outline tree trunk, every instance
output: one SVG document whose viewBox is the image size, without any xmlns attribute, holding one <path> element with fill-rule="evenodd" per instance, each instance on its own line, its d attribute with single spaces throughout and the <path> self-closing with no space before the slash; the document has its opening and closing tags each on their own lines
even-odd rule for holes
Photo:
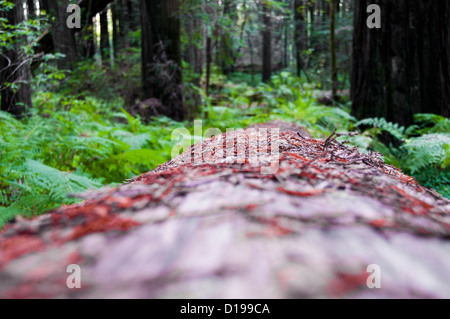
<svg viewBox="0 0 450 319">
<path fill-rule="evenodd" d="M 312 35 L 314 34 L 315 26 L 315 9 L 316 1 L 314 0 L 309 0 L 308 2 L 309 6 L 310 18 L 310 33 L 311 37 L 308 40 L 308 46 L 309 48 L 313 47 Z"/>
<path fill-rule="evenodd" d="M 27 5 L 27 9 L 28 19 L 33 19 L 36 15 L 36 5 L 35 0 L 28 0 L 26 1 Z"/>
<path fill-rule="evenodd" d="M 183 19 L 184 27 L 188 40 L 188 44 L 184 53 L 184 57 L 187 63 L 191 66 L 192 70 L 195 74 L 191 81 L 194 86 L 198 88 L 201 86 L 202 66 L 202 51 L 200 48 L 204 42 L 203 36 L 198 37 L 199 34 L 203 35 L 203 22 L 201 18 L 197 16 L 197 12 L 191 12 L 191 15 L 187 19 Z M 197 90 L 188 88 L 185 93 L 187 115 L 189 120 L 193 119 L 198 114 L 196 114 L 202 103 L 201 96 Z"/>
<path fill-rule="evenodd" d="M 185 57 L 186 61 L 190 64 L 194 73 L 198 75 L 194 80 L 194 85 L 199 86 L 200 84 L 201 77 L 202 71 L 202 51 L 199 47 L 203 40 L 202 36 L 199 42 L 195 40 L 196 34 L 203 34 L 203 25 L 201 20 L 194 17 L 186 20 L 185 22 L 185 26 L 189 44 L 185 51 Z"/>
<path fill-rule="evenodd" d="M 374 117 L 383 117 L 390 121 L 405 126 L 412 124 L 414 113 L 433 113 L 450 117 L 450 1 L 387 1 L 355 1 L 353 56 L 351 85 L 352 83 L 352 114 L 360 119 Z M 368 5 L 373 3 L 380 4 L 382 13 L 381 29 L 369 29 L 366 24 L 367 15 L 366 10 Z"/>
<path fill-rule="evenodd" d="M 179 5 L 178 0 L 142 0 L 148 16 L 146 23 L 149 23 L 148 36 L 143 39 L 143 69 L 144 95 L 145 99 L 154 98 L 160 101 L 162 105 L 161 114 L 179 121 L 184 120 L 186 116 L 183 93 L 182 82 L 181 55 L 180 28 L 180 22 L 177 12 Z"/>
<path fill-rule="evenodd" d="M 223 74 L 227 76 L 233 71 L 235 60 L 232 43 L 233 41 L 231 33 L 227 28 L 221 28 L 221 63 L 220 63 L 222 70 Z M 237 9 L 236 5 L 233 0 L 225 0 L 223 4 L 223 13 L 227 18 L 231 19 L 232 25 L 235 25 L 238 18 L 236 14 Z"/>
<path fill-rule="evenodd" d="M 139 28 L 138 15 L 140 13 L 135 10 L 133 0 L 125 0 L 127 9 L 128 18 L 129 26 L 131 31 L 135 31 Z"/>
<path fill-rule="evenodd" d="M 263 23 L 262 39 L 263 37 L 263 54 L 262 77 L 262 82 L 269 82 L 271 78 L 272 72 L 272 32 L 272 28 L 271 15 L 269 6 L 265 0 L 262 5 Z"/>
<path fill-rule="evenodd" d="M 309 10 L 310 14 L 311 21 L 311 25 L 314 26 L 315 20 L 315 0 L 309 0 L 308 3 Z"/>
<path fill-rule="evenodd" d="M 141 34 L 141 39 L 142 45 L 141 49 L 142 59 L 142 79 L 143 93 L 145 98 L 151 97 L 153 90 L 152 91 L 151 73 L 153 58 L 152 51 L 150 46 L 152 42 L 152 33 L 151 26 L 149 22 L 149 16 L 148 14 L 145 0 L 140 0 L 140 12 Z"/>
<path fill-rule="evenodd" d="M 115 2 L 112 2 L 110 7 L 111 9 L 112 26 L 113 36 L 113 42 L 112 40 L 113 46 L 113 50 L 114 56 L 117 56 L 118 49 L 119 43 L 119 39 L 118 16 L 117 7 Z"/>
<path fill-rule="evenodd" d="M 325 0 L 321 0 L 321 10 L 322 22 L 325 22 L 326 20 L 327 13 L 326 10 L 327 1 Z"/>
<path fill-rule="evenodd" d="M 254 50 L 253 46 L 252 39 L 251 40 L 252 35 L 250 31 L 248 31 L 247 34 L 247 40 L 249 48 L 250 54 L 250 68 L 251 78 L 251 82 L 254 86 L 255 82 L 255 69 L 254 54 Z"/>
<path fill-rule="evenodd" d="M 208 36 L 206 42 L 206 81 L 205 90 L 206 96 L 209 96 L 209 92 L 210 80 L 211 73 L 212 53 L 212 41 L 210 36 Z"/>
<path fill-rule="evenodd" d="M 90 58 L 94 56 L 95 54 L 94 32 L 93 28 L 93 24 L 92 21 L 89 25 L 85 26 L 79 38 L 82 40 L 78 40 L 81 42 L 82 51 L 81 53 L 83 57 Z"/>
<path fill-rule="evenodd" d="M 30 62 L 29 58 L 21 48 L 21 42 L 25 42 L 27 38 L 15 38 L 15 48 L 7 51 L 0 54 L 0 84 L 1 110 L 12 114 L 19 118 L 22 117 L 27 108 L 32 108 L 30 80 L 31 82 Z M 14 25 L 18 24 L 24 20 L 23 4 L 24 0 L 14 0 L 14 9 L 7 11 L 0 11 L 0 18 L 6 18 L 10 25 Z M 10 86 L 15 83 L 15 88 Z"/>
<path fill-rule="evenodd" d="M 130 40 L 128 34 L 130 30 L 130 17 L 128 13 L 128 9 L 127 5 L 126 0 L 118 0 L 119 22 L 119 28 L 121 43 L 125 48 L 129 48 L 130 46 Z"/>
<path fill-rule="evenodd" d="M 57 60 L 58 68 L 63 69 L 73 69 L 77 56 L 76 44 L 73 30 L 68 28 L 66 24 L 67 14 L 66 12 L 69 1 L 65 0 L 61 1 L 55 0 L 43 0 L 44 8 L 47 8 L 47 13 L 54 19 L 52 25 L 52 35 L 54 47 L 56 52 L 64 54 L 65 57 Z"/>
<path fill-rule="evenodd" d="M 289 24 L 290 20 L 285 19 L 283 25 L 283 67 L 286 68 L 289 66 Z"/>
<path fill-rule="evenodd" d="M 329 5 L 330 9 L 330 60 L 331 76 L 332 96 L 333 100 L 336 100 L 337 96 L 338 78 L 337 74 L 336 59 L 336 53 L 335 30 L 335 16 L 336 0 L 331 0 Z"/>
<path fill-rule="evenodd" d="M 105 8 L 100 14 L 100 48 L 102 60 L 103 64 L 104 63 L 109 60 L 110 54 L 109 38 L 108 27 L 107 13 L 107 9 Z"/>
<path fill-rule="evenodd" d="M 295 0 L 295 4 L 294 8 L 295 12 L 294 16 L 295 24 L 295 44 L 296 52 L 297 72 L 297 76 L 300 77 L 303 66 L 302 59 L 303 50 L 305 49 L 306 45 L 306 39 L 305 16 L 305 8 L 303 0 Z"/>
</svg>

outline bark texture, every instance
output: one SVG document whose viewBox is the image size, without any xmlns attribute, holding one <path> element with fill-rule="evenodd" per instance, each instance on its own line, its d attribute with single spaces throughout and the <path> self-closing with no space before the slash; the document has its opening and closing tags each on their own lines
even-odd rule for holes
<svg viewBox="0 0 450 319">
<path fill-rule="evenodd" d="M 430 1 L 423 0 L 413 1 L 402 0 L 396 1 L 372 1 L 364 0 L 355 2 L 354 38 L 353 48 L 352 93 L 353 103 L 352 112 L 358 119 L 373 117 L 384 117 L 389 121 L 408 126 L 412 123 L 414 113 L 434 113 L 449 117 L 450 113 L 450 2 L 444 0 Z M 367 16 L 366 10 L 369 4 L 378 4 L 381 8 L 381 29 L 369 29 L 366 24 Z"/>
<path fill-rule="evenodd" d="M 73 30 L 67 27 L 66 22 L 67 17 L 66 14 L 67 6 L 71 3 L 67 0 L 57 1 L 59 0 L 43 0 L 48 11 L 47 13 L 54 19 L 52 22 L 52 37 L 55 51 L 64 54 L 65 57 L 57 60 L 58 68 L 63 69 L 73 69 L 77 56 L 77 51 L 75 38 Z"/>
<path fill-rule="evenodd" d="M 146 9 L 142 14 L 141 20 L 147 36 L 142 38 L 143 91 L 145 99 L 153 98 L 159 100 L 163 106 L 158 114 L 167 116 L 175 120 L 184 120 L 186 116 L 183 93 L 182 83 L 181 56 L 180 27 L 180 21 L 177 14 L 178 6 L 178 0 L 142 0 L 141 6 Z"/>
<path fill-rule="evenodd" d="M 264 0 L 262 3 L 262 9 L 263 29 L 262 33 L 263 43 L 263 53 L 262 76 L 262 82 L 270 82 L 272 74 L 272 27 L 271 14 L 270 9 L 268 3 Z"/>
<path fill-rule="evenodd" d="M 110 60 L 110 52 L 108 24 L 107 13 L 107 8 L 100 13 L 100 50 L 103 64 Z"/>
<path fill-rule="evenodd" d="M 294 15 L 295 23 L 295 38 L 296 56 L 297 76 L 299 77 L 301 76 L 301 72 L 304 66 L 302 60 L 303 50 L 307 49 L 306 40 L 307 42 L 306 25 L 305 17 L 306 13 L 306 6 L 303 0 L 295 0 L 294 7 L 295 11 Z"/>
<path fill-rule="evenodd" d="M 32 220 L 18 219 L 0 234 L 0 297 L 98 298 L 362 298 L 450 297 L 450 202 L 434 192 L 421 186 L 398 170 L 385 164 L 374 154 L 366 155 L 340 144 L 331 137 L 325 140 L 312 138 L 303 128 L 288 123 L 274 122 L 220 135 L 193 146 L 171 161 L 129 183 L 118 187 L 84 195 L 86 201 L 80 204 L 62 208 Z M 67 289 L 67 268 L 69 264 L 78 264 L 82 270 L 82 289 Z M 382 289 L 369 289 L 366 284 L 369 274 L 366 267 L 373 264 L 380 265 L 382 273 Z M 277 163 L 279 168 L 269 173 L 262 170 Z M 178 309 L 167 309 L 175 316 Z"/>
</svg>

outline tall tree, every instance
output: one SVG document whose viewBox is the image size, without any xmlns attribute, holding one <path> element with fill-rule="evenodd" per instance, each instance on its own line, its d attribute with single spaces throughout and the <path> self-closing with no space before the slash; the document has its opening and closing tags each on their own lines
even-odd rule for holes
<svg viewBox="0 0 450 319">
<path fill-rule="evenodd" d="M 429 1 L 424 0 L 408 1 L 386 1 L 361 0 L 355 1 L 352 79 L 352 114 L 358 118 L 383 117 L 392 122 L 407 126 L 412 123 L 414 113 L 434 113 L 449 117 L 450 113 L 450 2 L 445 0 Z M 381 29 L 367 27 L 367 9 L 370 4 L 378 4 L 381 9 Z"/>
<path fill-rule="evenodd" d="M 119 33 L 119 47 L 122 46 L 126 48 L 128 48 L 130 44 L 129 38 L 128 36 L 128 32 L 130 28 L 129 23 L 130 18 L 127 12 L 127 8 L 126 1 L 124 0 L 117 0 L 117 11 L 118 15 Z M 142 10 L 139 11 L 142 13 Z M 141 17 L 142 19 L 142 14 Z"/>
<path fill-rule="evenodd" d="M 136 4 L 139 4 L 139 0 L 125 0 L 126 5 L 126 9 L 128 17 L 128 21 L 130 29 L 133 31 L 137 30 L 139 27 L 139 11 L 135 10 Z"/>
<path fill-rule="evenodd" d="M 306 48 L 306 38 L 307 40 L 305 21 L 305 13 L 306 7 L 303 0 L 295 0 L 294 5 L 295 36 L 296 59 L 297 65 L 297 76 L 300 77 L 303 66 L 302 59 L 303 50 Z"/>
<path fill-rule="evenodd" d="M 113 33 L 112 40 L 114 56 L 116 56 L 118 51 L 119 43 L 119 22 L 117 8 L 115 1 L 110 4 L 111 12 L 112 31 Z"/>
<path fill-rule="evenodd" d="M 28 0 L 26 1 L 27 5 L 27 9 L 28 19 L 29 19 L 33 18 L 36 14 L 36 4 L 35 0 Z"/>
<path fill-rule="evenodd" d="M 74 33 L 73 29 L 69 29 L 66 24 L 67 15 L 66 14 L 67 7 L 70 2 L 69 0 L 42 0 L 43 6 L 52 19 L 52 35 L 54 47 L 56 52 L 64 54 L 64 58 L 58 60 L 58 67 L 61 69 L 73 69 L 77 56 L 77 51 Z"/>
<path fill-rule="evenodd" d="M 228 76 L 232 71 L 234 66 L 235 60 L 235 56 L 233 50 L 233 38 L 230 31 L 231 26 L 236 25 L 238 16 L 237 15 L 237 3 L 233 0 L 224 0 L 223 5 L 223 14 L 225 18 L 225 26 L 221 28 L 221 53 L 220 58 L 221 62 L 221 66 L 223 74 Z"/>
<path fill-rule="evenodd" d="M 198 76 L 195 77 L 194 82 L 195 86 L 200 86 L 200 78 L 202 73 L 203 65 L 202 57 L 203 57 L 201 48 L 203 41 L 203 34 L 204 30 L 203 23 L 202 19 L 194 14 L 191 14 L 188 18 L 183 20 L 186 34 L 188 39 L 188 44 L 185 50 L 185 60 L 189 63 L 193 70 Z"/>
<path fill-rule="evenodd" d="M 103 63 L 104 63 L 109 60 L 110 49 L 109 42 L 108 22 L 107 9 L 105 8 L 100 14 L 100 47 L 101 55 Z"/>
<path fill-rule="evenodd" d="M 212 41 L 211 36 L 208 35 L 206 39 L 206 75 L 205 92 L 206 96 L 209 96 L 209 91 L 211 74 L 212 54 Z"/>
<path fill-rule="evenodd" d="M 165 115 L 175 120 L 184 120 L 186 116 L 182 84 L 181 53 L 180 30 L 180 20 L 176 10 L 179 6 L 178 0 L 142 0 L 141 7 L 145 10 L 148 19 L 142 19 L 141 21 L 147 29 L 146 36 L 142 38 L 142 46 L 143 88 L 144 98 L 154 98 L 160 101 L 163 106 L 159 113 Z"/>
<path fill-rule="evenodd" d="M 330 63 L 331 75 L 332 95 L 333 99 L 336 99 L 337 95 L 338 78 L 337 74 L 336 57 L 336 52 L 335 29 L 335 18 L 336 0 L 330 0 L 329 6 L 330 8 Z"/>
<path fill-rule="evenodd" d="M 22 116 L 27 108 L 32 107 L 30 81 L 31 77 L 30 66 L 30 61 L 23 49 L 21 44 L 27 40 L 18 35 L 13 38 L 13 46 L 6 46 L 5 49 L 0 51 L 0 84 L 1 110 L 6 111 L 18 117 Z M 18 24 L 24 20 L 23 0 L 14 0 L 14 5 L 13 9 L 8 11 L 4 10 L 0 10 L 0 18 L 6 18 L 9 25 L 13 26 Z"/>
<path fill-rule="evenodd" d="M 270 8 L 268 3 L 266 0 L 262 0 L 262 10 L 263 28 L 262 32 L 263 44 L 263 54 L 262 77 L 262 82 L 269 82 L 271 78 L 272 72 L 272 24 Z"/>
</svg>

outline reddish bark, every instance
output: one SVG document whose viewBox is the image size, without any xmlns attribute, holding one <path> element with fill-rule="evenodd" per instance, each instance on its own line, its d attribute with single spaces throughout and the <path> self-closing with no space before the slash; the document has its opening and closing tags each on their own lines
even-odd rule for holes
<svg viewBox="0 0 450 319">
<path fill-rule="evenodd" d="M 450 297 L 449 269 L 450 235 L 450 201 L 418 184 L 415 180 L 373 155 L 364 155 L 333 140 L 312 139 L 302 128 L 278 122 L 256 126 L 243 131 L 224 134 L 192 147 L 182 154 L 132 182 L 113 189 L 84 194 L 86 201 L 80 204 L 61 208 L 43 216 L 30 220 L 19 219 L 0 234 L 0 297 L 90 298 L 95 297 L 167 298 L 171 297 L 208 298 L 236 298 L 311 297 L 315 298 L 358 297 L 396 298 L 423 297 Z M 80 265 L 83 274 L 81 290 L 66 288 L 67 266 L 74 263 Z M 369 289 L 366 284 L 369 273 L 365 269 L 372 264 L 378 264 L 382 271 L 382 289 Z M 280 136 L 268 138 L 265 145 L 255 143 L 255 128 L 280 127 Z M 278 170 L 265 175 L 261 169 L 277 157 L 271 152 L 278 147 L 280 151 Z M 202 162 L 214 148 L 216 156 L 214 164 Z M 226 143 L 227 139 L 235 142 L 239 135 L 243 137 L 242 144 Z M 241 164 L 236 161 L 241 150 L 245 158 Z M 254 149 L 261 164 L 254 165 Z"/>
</svg>

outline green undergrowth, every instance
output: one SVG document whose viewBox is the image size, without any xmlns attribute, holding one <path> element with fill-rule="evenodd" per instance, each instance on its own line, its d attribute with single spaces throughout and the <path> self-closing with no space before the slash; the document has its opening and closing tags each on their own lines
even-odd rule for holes
<svg viewBox="0 0 450 319">
<path fill-rule="evenodd" d="M 402 169 L 405 173 L 415 177 L 419 183 L 427 187 L 433 188 L 446 197 L 450 199 L 450 120 L 441 116 L 430 114 L 417 114 L 413 117 L 416 123 L 407 128 L 388 122 L 382 118 L 365 119 L 355 124 L 355 127 L 368 127 L 358 136 L 349 139 L 363 150 L 370 150 L 379 152 L 383 155 L 385 162 Z M 380 142 L 378 138 L 383 131 L 389 133 L 400 146 L 394 147 L 392 144 L 386 145 Z"/>
<path fill-rule="evenodd" d="M 111 107 L 94 98 L 86 97 L 81 100 L 66 97 L 53 93 L 41 93 L 36 96 L 34 102 L 41 107 L 32 110 L 32 116 L 19 121 L 4 112 L 0 112 L 0 226 L 15 215 L 19 214 L 29 217 L 34 216 L 61 205 L 74 203 L 76 199 L 66 196 L 71 193 L 76 193 L 106 185 L 114 185 L 134 176 L 150 170 L 169 159 L 172 147 L 171 134 L 173 129 L 183 125 L 166 118 L 155 119 L 148 125 L 143 125 L 140 120 L 131 116 L 124 110 L 116 106 L 116 111 Z"/>
</svg>

